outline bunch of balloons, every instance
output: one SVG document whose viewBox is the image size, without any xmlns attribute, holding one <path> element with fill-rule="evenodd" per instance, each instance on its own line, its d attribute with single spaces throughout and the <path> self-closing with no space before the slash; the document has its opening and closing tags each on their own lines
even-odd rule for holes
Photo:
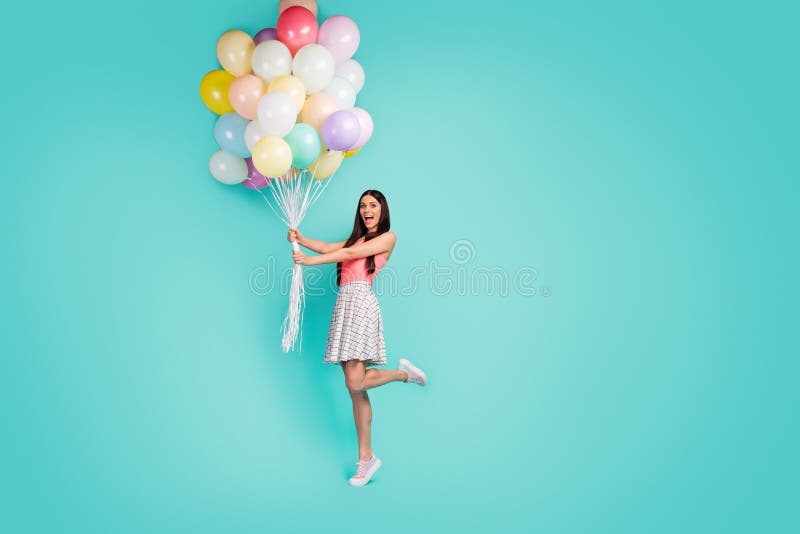
<svg viewBox="0 0 800 534">
<path fill-rule="evenodd" d="M 316 202 L 345 158 L 356 154 L 373 134 L 373 120 L 366 111 L 354 106 L 365 79 L 364 69 L 352 57 L 359 45 L 360 33 L 354 21 L 343 15 L 332 16 L 319 25 L 315 0 L 280 0 L 276 27 L 264 28 L 252 36 L 238 29 L 225 32 L 217 41 L 217 57 L 222 68 L 208 72 L 200 82 L 200 95 L 206 106 L 218 116 L 213 133 L 220 149 L 211 155 L 208 168 L 214 178 L 225 184 L 241 184 L 257 191 L 287 226 L 297 228 L 310 207 Z M 292 349 L 301 330 L 304 290 L 301 265 L 294 264 L 288 310 L 282 326 L 284 353 Z M 261 191 L 265 187 L 271 193 L 272 201 Z"/>
<path fill-rule="evenodd" d="M 320 182 L 334 174 L 344 159 L 357 153 L 373 134 L 373 121 L 368 112 L 353 105 L 366 80 L 364 70 L 352 57 L 359 45 L 360 35 L 354 20 L 342 15 L 331 16 L 320 25 L 317 21 L 318 9 L 315 0 L 280 0 L 276 27 L 263 28 L 252 37 L 241 30 L 226 31 L 218 40 L 216 50 L 221 69 L 209 71 L 200 82 L 200 95 L 206 106 L 218 116 L 214 128 L 214 136 L 220 149 L 211 155 L 208 168 L 214 178 L 225 184 L 241 184 L 252 189 L 263 189 L 274 178 L 290 179 L 304 169 Z"/>
</svg>

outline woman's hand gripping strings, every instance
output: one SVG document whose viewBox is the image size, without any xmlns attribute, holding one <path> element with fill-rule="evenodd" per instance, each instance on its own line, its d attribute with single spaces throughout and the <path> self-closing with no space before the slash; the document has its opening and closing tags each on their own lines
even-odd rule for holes
<svg viewBox="0 0 800 534">
<path fill-rule="evenodd" d="M 292 227 L 287 235 L 287 240 L 290 242 L 295 242 L 304 247 L 322 254 L 342 248 L 347 241 L 333 242 L 329 243 L 324 241 L 311 239 L 302 235 L 298 229 Z"/>
</svg>

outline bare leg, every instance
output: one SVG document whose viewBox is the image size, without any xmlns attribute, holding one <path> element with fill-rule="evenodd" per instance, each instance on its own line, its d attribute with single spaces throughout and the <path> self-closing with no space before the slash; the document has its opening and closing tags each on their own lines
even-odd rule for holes
<svg viewBox="0 0 800 534">
<path fill-rule="evenodd" d="M 345 380 L 353 405 L 353 412 L 357 434 L 359 447 L 359 460 L 367 460 L 372 457 L 371 440 L 371 428 L 372 410 L 370 401 L 366 391 L 355 387 L 362 383 L 365 375 L 365 363 L 356 361 L 351 361 L 341 365 L 345 376 Z"/>
<path fill-rule="evenodd" d="M 400 381 L 404 382 L 408 379 L 408 375 L 406 371 L 398 370 L 388 370 L 371 369 L 366 370 L 364 378 L 362 382 L 362 389 L 368 389 L 383 385 L 395 381 Z"/>
<path fill-rule="evenodd" d="M 357 434 L 359 450 L 359 460 L 367 460 L 372 457 L 371 440 L 371 426 L 372 412 L 370 400 L 366 391 L 350 391 L 350 395 L 353 403 L 353 411 Z"/>
<path fill-rule="evenodd" d="M 366 390 L 375 387 L 394 381 L 405 381 L 408 377 L 406 371 L 396 371 L 371 369 L 365 371 L 365 363 L 360 361 L 349 361 L 341 366 L 345 375 L 345 380 L 353 405 L 353 411 L 359 445 L 359 460 L 368 460 L 372 455 L 370 430 L 371 432 L 372 408 Z"/>
<path fill-rule="evenodd" d="M 397 370 L 388 370 L 370 369 L 365 371 L 365 363 L 360 361 L 352 360 L 346 362 L 342 367 L 345 373 L 345 379 L 348 390 L 353 391 L 363 391 L 395 381 L 400 381 L 404 382 L 408 379 L 408 375 L 405 371 Z"/>
</svg>

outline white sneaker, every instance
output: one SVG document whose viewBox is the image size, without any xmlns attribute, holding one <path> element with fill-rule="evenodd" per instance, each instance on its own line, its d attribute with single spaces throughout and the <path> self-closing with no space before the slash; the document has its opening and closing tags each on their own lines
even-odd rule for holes
<svg viewBox="0 0 800 534">
<path fill-rule="evenodd" d="M 415 366 L 408 360 L 404 358 L 401 358 L 398 363 L 398 370 L 406 371 L 408 375 L 408 379 L 407 382 L 412 382 L 422 386 L 426 385 L 427 379 L 425 373 Z"/>
<path fill-rule="evenodd" d="M 362 486 L 366 485 L 374 474 L 382 464 L 380 459 L 373 454 L 370 460 L 362 461 L 358 461 L 356 465 L 356 474 L 348 480 L 351 486 Z"/>
</svg>

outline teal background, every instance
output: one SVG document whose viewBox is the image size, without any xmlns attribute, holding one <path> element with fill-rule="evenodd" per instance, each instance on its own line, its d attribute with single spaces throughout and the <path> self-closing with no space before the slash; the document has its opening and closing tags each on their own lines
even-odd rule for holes
<svg viewBox="0 0 800 534">
<path fill-rule="evenodd" d="M 394 384 L 372 391 L 374 449 L 385 465 L 366 489 L 347 486 L 357 453 L 351 407 L 340 370 L 321 363 L 334 292 L 309 297 L 301 355 L 281 353 L 279 328 L 288 301 L 278 290 L 259 295 L 250 288 L 250 276 L 274 257 L 277 270 L 291 265 L 286 231 L 255 192 L 216 183 L 208 173 L 214 117 L 198 98 L 199 79 L 216 65 L 215 40 L 228 28 L 254 32 L 277 21 L 277 2 L 143 2 L 26 3 L 8 8 L 1 23 L 4 58 L 1 216 L 4 252 L 2 266 L 2 528 L 4 532 L 351 532 L 353 528 L 378 531 L 631 532 L 789 532 L 798 530 L 797 327 L 797 12 L 790 3 L 686 2 L 321 2 L 321 18 L 344 12 L 359 23 L 366 83 L 358 101 L 375 119 L 375 135 L 364 150 L 345 164 L 301 228 L 309 236 L 333 241 L 347 237 L 360 191 L 377 187 L 389 198 L 398 243 L 389 265 L 404 281 L 417 266 L 535 268 L 537 295 L 435 294 L 425 278 L 410 295 L 380 295 L 391 369 L 405 355 L 430 375 L 429 388 Z M 456 240 L 469 240 L 475 258 L 458 266 L 449 254 Z"/>
</svg>

